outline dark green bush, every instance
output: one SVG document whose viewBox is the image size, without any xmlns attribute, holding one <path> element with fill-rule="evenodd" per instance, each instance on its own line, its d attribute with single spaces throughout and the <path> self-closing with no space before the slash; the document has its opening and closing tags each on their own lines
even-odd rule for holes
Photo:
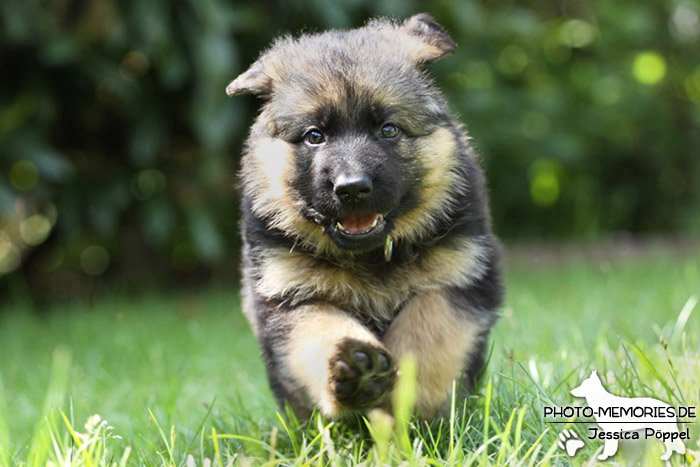
<svg viewBox="0 0 700 467">
<path fill-rule="evenodd" d="M 235 174 L 242 142 L 258 104 L 252 97 L 227 99 L 224 86 L 248 65 L 275 35 L 291 32 L 358 25 L 374 14 L 403 18 L 420 11 L 431 12 L 459 43 L 458 53 L 432 67 L 453 108 L 466 123 L 488 171 L 496 230 L 507 238 L 526 237 L 595 236 L 617 231 L 648 232 L 697 229 L 700 225 L 700 157 L 700 31 L 698 3 L 676 0 L 593 2 L 563 0 L 547 2 L 391 1 L 226 2 L 215 0 L 113 2 L 106 0 L 50 2 L 7 0 L 0 5 L 0 235 L 0 275 L 10 288 L 40 291 L 66 297 L 95 284 L 89 277 L 106 277 L 133 284 L 188 282 L 217 275 L 233 276 L 238 243 Z"/>
</svg>

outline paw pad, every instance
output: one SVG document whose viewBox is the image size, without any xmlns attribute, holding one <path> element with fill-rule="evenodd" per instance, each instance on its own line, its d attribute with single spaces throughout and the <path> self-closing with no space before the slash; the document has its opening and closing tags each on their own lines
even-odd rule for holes
<svg viewBox="0 0 700 467">
<path fill-rule="evenodd" d="M 384 349 L 371 344 L 351 339 L 347 339 L 340 344 L 337 354 L 330 362 L 331 382 L 331 389 L 339 402 L 350 409 L 362 409 L 370 407 L 392 388 L 396 377 L 396 370 L 391 358 Z"/>
</svg>

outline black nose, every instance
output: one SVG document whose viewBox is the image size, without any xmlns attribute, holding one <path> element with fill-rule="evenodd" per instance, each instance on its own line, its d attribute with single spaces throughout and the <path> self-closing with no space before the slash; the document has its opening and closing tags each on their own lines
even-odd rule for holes
<svg viewBox="0 0 700 467">
<path fill-rule="evenodd" d="M 372 183 L 369 177 L 363 174 L 358 175 L 340 175 L 336 180 L 334 186 L 334 191 L 335 193 L 341 201 L 346 202 L 354 201 L 363 199 L 369 196 L 372 190 Z"/>
</svg>

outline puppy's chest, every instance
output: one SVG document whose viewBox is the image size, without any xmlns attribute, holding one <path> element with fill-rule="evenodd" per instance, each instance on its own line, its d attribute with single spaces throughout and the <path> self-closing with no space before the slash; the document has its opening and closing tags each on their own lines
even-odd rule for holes
<svg viewBox="0 0 700 467">
<path fill-rule="evenodd" d="M 255 284 L 256 292 L 265 298 L 279 300 L 295 305 L 303 302 L 320 301 L 330 303 L 346 311 L 367 316 L 374 320 L 391 320 L 400 307 L 413 295 L 426 291 L 445 287 L 465 285 L 481 274 L 481 262 L 484 252 L 479 243 L 469 240 L 457 246 L 452 244 L 435 247 L 423 253 L 410 262 L 388 265 L 365 265 L 361 268 L 345 268 L 303 253 L 293 252 L 280 248 L 269 249 L 256 261 L 259 280 Z"/>
<path fill-rule="evenodd" d="M 274 251 L 266 254 L 259 263 L 259 279 L 256 284 L 256 291 L 265 298 L 281 299 L 293 305 L 311 301 L 321 301 L 329 303 L 358 316 L 361 320 L 379 322 L 391 320 L 394 314 L 416 289 L 420 289 L 421 285 L 409 280 L 399 280 L 402 271 L 395 270 L 374 275 L 370 267 L 359 271 L 341 267 L 303 254 L 291 253 L 287 251 Z"/>
</svg>

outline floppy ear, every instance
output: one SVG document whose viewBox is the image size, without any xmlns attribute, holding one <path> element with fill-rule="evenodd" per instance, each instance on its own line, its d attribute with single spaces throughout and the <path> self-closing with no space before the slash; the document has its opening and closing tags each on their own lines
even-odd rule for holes
<svg viewBox="0 0 700 467">
<path fill-rule="evenodd" d="M 411 55 L 417 65 L 425 64 L 429 64 L 455 51 L 457 46 L 441 26 L 427 13 L 421 13 L 406 19 L 400 29 L 412 39 Z"/>
<path fill-rule="evenodd" d="M 226 92 L 229 96 L 246 93 L 261 94 L 269 94 L 272 90 L 272 79 L 265 73 L 262 59 L 260 59 L 252 64 L 248 70 L 240 75 L 226 87 Z"/>
</svg>

